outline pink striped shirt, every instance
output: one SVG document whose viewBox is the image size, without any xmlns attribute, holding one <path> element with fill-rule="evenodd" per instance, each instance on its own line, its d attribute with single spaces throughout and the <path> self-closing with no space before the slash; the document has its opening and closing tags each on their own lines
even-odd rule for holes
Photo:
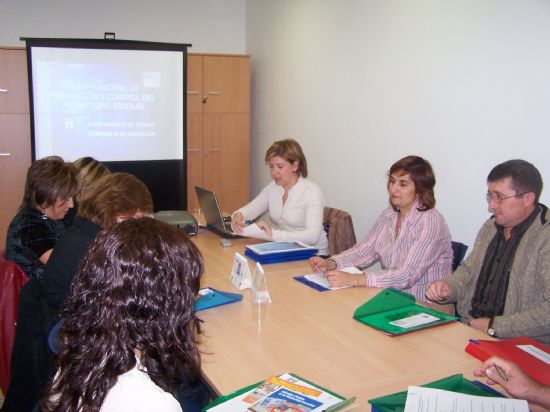
<svg viewBox="0 0 550 412">
<path fill-rule="evenodd" d="M 396 226 L 398 213 L 391 208 L 384 211 L 378 219 L 370 232 L 362 242 L 332 258 L 336 263 L 338 268 L 353 266 L 366 267 L 379 260 L 382 270 L 366 273 L 367 286 L 381 288 L 390 287 L 404 291 L 413 295 L 419 301 L 428 302 L 425 296 L 426 291 L 430 283 L 436 280 L 448 278 L 452 273 L 452 257 L 451 236 L 443 216 L 435 208 L 422 212 L 417 210 L 418 202 L 405 217 L 401 223 L 400 233 L 396 236 Z"/>
</svg>

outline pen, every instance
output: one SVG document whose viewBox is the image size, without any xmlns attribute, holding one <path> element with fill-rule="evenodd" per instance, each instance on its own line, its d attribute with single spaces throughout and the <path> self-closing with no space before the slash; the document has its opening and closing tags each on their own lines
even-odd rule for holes
<svg viewBox="0 0 550 412">
<path fill-rule="evenodd" d="M 480 345 L 479 341 L 478 341 L 474 339 L 469 339 L 469 342 L 477 345 Z"/>
<path fill-rule="evenodd" d="M 505 372 L 499 366 L 495 365 L 492 366 L 494 367 L 501 378 L 502 379 L 506 382 L 508 382 L 508 378 Z"/>
</svg>

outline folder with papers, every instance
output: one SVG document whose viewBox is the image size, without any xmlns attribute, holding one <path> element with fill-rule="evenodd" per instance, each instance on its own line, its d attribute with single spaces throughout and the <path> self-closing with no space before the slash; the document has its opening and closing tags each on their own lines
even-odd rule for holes
<svg viewBox="0 0 550 412">
<path fill-rule="evenodd" d="M 482 361 L 484 361 L 492 356 L 498 356 L 516 363 L 528 374 L 534 379 L 544 384 L 550 385 L 550 347 L 532 339 L 527 337 L 516 337 L 499 341 L 483 340 L 471 340 L 464 350 Z"/>
<path fill-rule="evenodd" d="M 407 293 L 390 288 L 386 288 L 355 310 L 353 318 L 390 336 L 400 335 L 418 330 L 445 324 L 456 320 L 457 318 L 416 304 L 413 296 Z"/>
<path fill-rule="evenodd" d="M 423 387 L 446 390 L 470 395 L 492 397 L 504 397 L 504 395 L 484 384 L 478 381 L 471 381 L 464 378 L 462 374 L 457 374 L 423 385 Z M 368 401 L 371 405 L 371 412 L 400 412 L 404 411 L 407 397 L 407 390 L 401 392 L 395 393 L 372 399 Z"/>
</svg>

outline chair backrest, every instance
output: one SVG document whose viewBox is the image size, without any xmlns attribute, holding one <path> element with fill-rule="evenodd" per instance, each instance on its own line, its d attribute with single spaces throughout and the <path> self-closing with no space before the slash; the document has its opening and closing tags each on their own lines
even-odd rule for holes
<svg viewBox="0 0 550 412">
<path fill-rule="evenodd" d="M 452 266 L 453 272 L 456 270 L 464 258 L 467 250 L 468 246 L 462 243 L 453 241 L 452 240 L 451 244 L 453 252 L 453 259 Z"/>
<path fill-rule="evenodd" d="M 329 250 L 330 255 L 335 255 L 350 248 L 356 244 L 356 239 L 351 215 L 347 212 L 329 207 L 324 207 L 324 217 L 323 222 L 324 228 L 327 233 Z"/>
<path fill-rule="evenodd" d="M 13 262 L 5 259 L 4 250 L 0 251 L 0 302 L 3 302 L 0 306 L 0 387 L 5 395 L 9 385 L 11 358 L 11 355 L 15 334 L 20 292 L 22 287 L 28 280 L 27 275 Z"/>
</svg>

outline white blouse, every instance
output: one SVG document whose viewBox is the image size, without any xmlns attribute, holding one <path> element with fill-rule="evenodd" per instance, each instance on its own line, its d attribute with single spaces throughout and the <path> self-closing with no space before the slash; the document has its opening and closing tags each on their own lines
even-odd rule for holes
<svg viewBox="0 0 550 412">
<path fill-rule="evenodd" d="M 274 225 L 272 232 L 273 241 L 299 241 L 319 249 L 319 254 L 324 255 L 328 254 L 328 242 L 326 234 L 323 228 L 323 216 L 325 203 L 323 194 L 318 186 L 306 178 L 300 177 L 296 184 L 291 187 L 288 192 L 287 200 L 283 205 L 284 188 L 273 181 L 264 188 L 257 197 L 248 204 L 237 211 L 243 214 L 245 220 L 252 220 L 269 210 L 269 216 Z"/>
</svg>

